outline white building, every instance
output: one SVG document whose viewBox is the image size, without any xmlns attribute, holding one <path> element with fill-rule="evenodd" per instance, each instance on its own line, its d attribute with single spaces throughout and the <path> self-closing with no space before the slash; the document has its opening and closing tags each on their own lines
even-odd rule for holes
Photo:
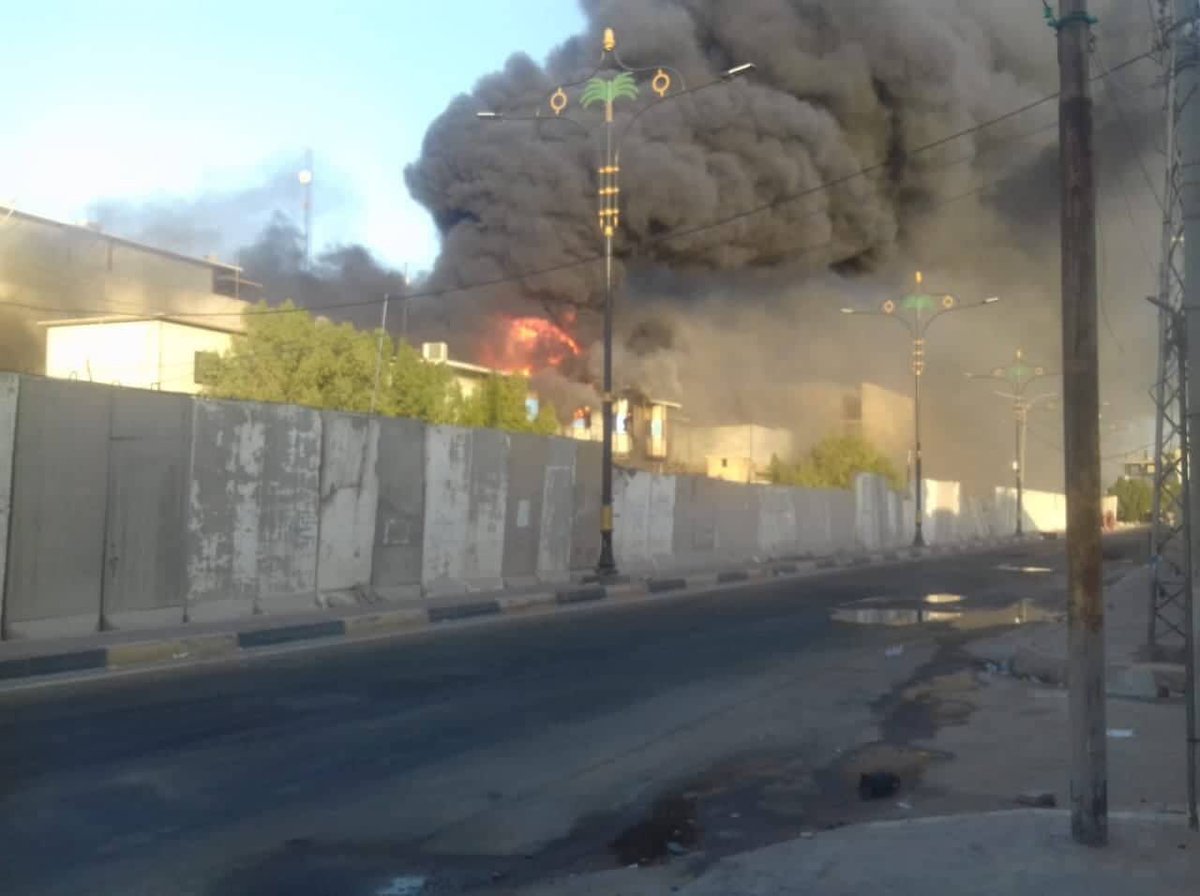
<svg viewBox="0 0 1200 896">
<path fill-rule="evenodd" d="M 233 337 L 242 331 L 229 325 L 162 316 L 141 318 L 113 316 L 49 321 L 42 324 L 46 329 L 46 376 L 114 385 L 191 394 L 199 394 L 204 384 L 206 366 L 231 348 Z"/>
</svg>

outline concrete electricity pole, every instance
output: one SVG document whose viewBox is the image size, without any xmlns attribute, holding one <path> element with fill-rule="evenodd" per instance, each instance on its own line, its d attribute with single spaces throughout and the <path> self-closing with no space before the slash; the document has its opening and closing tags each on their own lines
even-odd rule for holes
<svg viewBox="0 0 1200 896">
<path fill-rule="evenodd" d="M 1177 0 L 1175 22 L 1176 91 L 1181 100 L 1177 134 L 1180 163 L 1184 258 L 1183 310 L 1186 318 L 1184 372 L 1188 399 L 1186 442 L 1189 454 L 1187 470 L 1200 470 L 1200 311 L 1200 100 L 1196 97 L 1200 86 L 1200 20 L 1200 4 L 1195 0 Z M 1189 681 L 1188 718 L 1188 740 L 1189 814 L 1193 829 L 1198 828 L 1196 793 L 1200 753 L 1197 742 L 1196 695 L 1199 686 L 1196 652 L 1200 641 L 1200 615 L 1195 612 L 1193 598 L 1186 603 L 1185 627 Z M 1200 488 L 1191 487 L 1189 493 L 1191 527 L 1188 535 L 1193 559 L 1200 547 Z"/>
<path fill-rule="evenodd" d="M 1071 796 L 1072 834 L 1077 842 L 1101 847 L 1108 840 L 1104 616 L 1102 585 L 1100 447 L 1099 416 L 1095 184 L 1093 140 L 1093 103 L 1090 91 L 1091 18 L 1086 0 L 1060 0 L 1058 19 L 1050 21 L 1057 33 L 1060 74 L 1060 140 L 1062 195 L 1062 296 L 1065 476 L 1067 499 L 1069 707 L 1072 754 Z"/>
</svg>

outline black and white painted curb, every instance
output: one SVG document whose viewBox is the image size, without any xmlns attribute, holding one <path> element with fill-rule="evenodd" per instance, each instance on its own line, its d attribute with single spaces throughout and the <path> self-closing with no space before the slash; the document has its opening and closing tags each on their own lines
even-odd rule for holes
<svg viewBox="0 0 1200 896">
<path fill-rule="evenodd" d="M 799 579 L 819 572 L 916 561 L 924 558 L 978 552 L 1019 543 L 1009 538 L 950 545 L 813 558 L 784 558 L 751 566 L 685 575 L 624 578 L 614 583 L 586 582 L 553 591 L 474 599 L 428 607 L 395 608 L 372 613 L 251 627 L 241 631 L 191 635 L 185 631 L 165 637 L 101 646 L 91 646 L 0 660 L 0 682 L 57 675 L 129 670 L 141 667 L 191 663 L 252 653 L 262 649 L 308 642 L 326 642 L 392 634 L 481 618 L 546 612 L 609 601 L 625 601 L 680 594 L 774 580 Z"/>
</svg>

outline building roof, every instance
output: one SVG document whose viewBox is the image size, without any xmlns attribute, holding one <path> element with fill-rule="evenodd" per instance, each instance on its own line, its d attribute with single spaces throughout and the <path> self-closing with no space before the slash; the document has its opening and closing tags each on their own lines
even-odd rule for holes
<svg viewBox="0 0 1200 896">
<path fill-rule="evenodd" d="M 484 366 L 459 361 L 449 360 L 442 362 L 431 362 L 444 364 L 446 367 L 463 372 L 477 374 L 486 376 L 502 374 L 502 371 Z"/>
<path fill-rule="evenodd" d="M 149 315 L 145 316 L 125 315 L 113 315 L 41 321 L 37 325 L 48 328 L 55 328 L 73 326 L 84 326 L 155 321 L 237 335 L 243 333 L 242 329 L 205 320 L 190 319 L 185 315 Z"/>
<path fill-rule="evenodd" d="M 14 207 L 0 203 L 0 222 L 12 219 L 24 220 L 104 240 L 133 249 L 220 271 L 235 273 L 240 275 L 242 268 L 233 264 L 219 261 L 214 258 L 200 258 L 153 246 L 110 234 L 87 226 L 65 222 L 19 210 Z"/>
</svg>

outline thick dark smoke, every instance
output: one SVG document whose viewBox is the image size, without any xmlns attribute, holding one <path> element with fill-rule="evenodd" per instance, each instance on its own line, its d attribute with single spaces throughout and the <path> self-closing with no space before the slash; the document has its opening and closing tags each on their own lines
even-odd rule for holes
<svg viewBox="0 0 1200 896">
<path fill-rule="evenodd" d="M 105 199 L 96 203 L 89 209 L 89 220 L 100 230 L 151 245 L 198 257 L 217 255 L 226 261 L 258 237 L 277 215 L 285 213 L 298 222 L 302 218 L 303 190 L 297 179 L 297 166 L 281 166 L 257 183 L 239 189 L 206 191 L 192 199 L 165 197 L 148 200 Z M 320 201 L 322 214 L 334 211 L 346 201 L 345 195 L 331 176 L 323 175 L 320 184 Z"/>
<path fill-rule="evenodd" d="M 589 30 L 556 50 L 543 67 L 521 54 L 450 106 L 427 132 L 422 158 L 406 171 L 411 192 L 431 211 L 444 239 L 433 283 L 450 287 L 562 265 L 596 256 L 594 145 L 555 125 L 476 121 L 478 109 L 527 113 L 560 82 L 575 81 L 595 67 L 603 26 L 616 28 L 621 55 L 630 65 L 672 64 L 695 86 L 741 61 L 759 66 L 753 78 L 712 88 L 643 116 L 626 140 L 622 158 L 622 345 L 617 366 L 624 384 L 684 401 L 689 416 L 711 424 L 804 419 L 780 384 L 833 380 L 850 383 L 870 378 L 904 389 L 907 355 L 899 331 L 838 315 L 840 304 L 869 306 L 910 286 L 913 269 L 926 270 L 931 285 L 969 299 L 1002 294 L 1004 313 L 972 312 L 939 322 L 940 349 L 931 358 L 930 383 L 947 393 L 933 408 L 933 450 L 958 457 L 936 471 L 948 477 L 998 479 L 1011 443 L 1001 401 L 962 388 L 962 372 L 1003 363 L 1017 346 L 1048 360 L 1059 357 L 1055 102 L 980 130 L 974 128 L 1056 91 L 1056 38 L 1028 0 L 587 0 Z M 1097 86 L 1108 330 L 1106 382 L 1128 416 L 1136 415 L 1151 377 L 1153 319 L 1136 304 L 1153 286 L 1152 267 L 1130 237 L 1155 226 L 1134 162 L 1162 169 L 1152 146 L 1157 127 L 1154 63 L 1141 63 L 1113 77 L 1121 103 Z M 469 326 L 482 310 L 597 305 L 601 267 L 589 263 L 446 301 L 444 314 Z M 1113 1 L 1100 4 L 1096 71 L 1150 49 L 1152 28 L 1144 6 Z M 957 450 L 964 430 L 986 442 L 977 452 Z M 1055 479 L 1062 460 L 1049 451 L 1043 462 L 1046 480 Z M 916 149 L 964 131 L 973 132 L 924 152 Z"/>
<path fill-rule="evenodd" d="M 300 306 L 320 310 L 320 314 L 338 321 L 348 321 L 361 328 L 369 329 L 380 325 L 382 304 L 385 296 L 400 298 L 406 291 L 405 275 L 382 264 L 365 247 L 358 245 L 336 246 L 319 253 L 310 271 L 305 268 L 303 233 L 283 215 L 277 214 L 254 242 L 238 252 L 238 262 L 244 269 L 248 278 L 263 284 L 265 294 L 275 301 L 290 299 Z M 389 322 L 389 329 L 395 331 L 402 319 L 398 312 Z"/>
<path fill-rule="evenodd" d="M 261 296 L 274 304 L 289 298 L 301 307 L 317 309 L 325 316 L 365 328 L 378 327 L 384 295 L 401 296 L 406 288 L 404 275 L 380 262 L 366 247 L 356 244 L 333 245 L 317 252 L 310 271 L 306 265 L 303 232 L 300 225 L 303 197 L 294 168 L 285 167 L 267 176 L 261 183 L 240 190 L 208 192 L 192 200 L 163 199 L 146 203 L 110 200 L 94 205 L 91 216 L 101 230 L 193 256 L 216 255 L 241 265 L 246 278 L 263 286 Z M 326 174 L 321 179 L 320 207 L 323 214 L 335 211 L 348 200 L 333 178 Z M 397 315 L 389 327 L 397 330 L 401 318 Z"/>
</svg>

